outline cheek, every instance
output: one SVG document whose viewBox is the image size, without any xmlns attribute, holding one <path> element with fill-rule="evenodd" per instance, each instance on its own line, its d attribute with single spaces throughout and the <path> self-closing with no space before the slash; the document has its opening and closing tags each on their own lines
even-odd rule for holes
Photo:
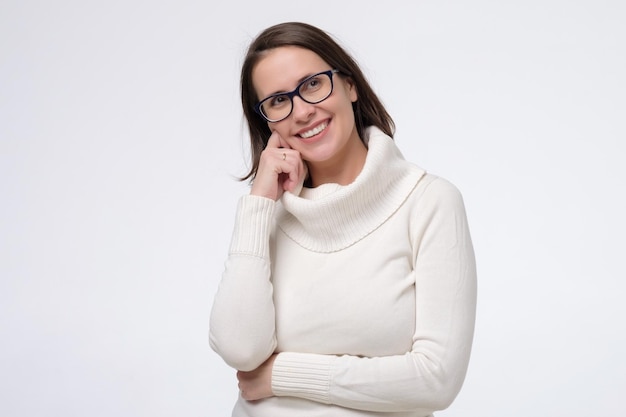
<svg viewBox="0 0 626 417">
<path fill-rule="evenodd" d="M 275 123 L 269 126 L 272 132 L 276 132 L 282 136 L 284 136 L 288 131 L 288 129 L 285 125 L 284 120 L 283 122 Z"/>
<path fill-rule="evenodd" d="M 292 146 L 291 130 L 287 122 L 288 118 L 287 120 L 272 124 L 268 124 L 270 131 L 275 132 L 289 144 L 289 146 Z"/>
<path fill-rule="evenodd" d="M 355 102 L 359 99 L 358 98 L 356 87 L 352 84 L 348 82 L 345 82 L 342 84 L 344 88 L 343 89 L 344 96 L 351 102 Z"/>
<path fill-rule="evenodd" d="M 354 116 L 354 109 L 353 107 L 356 100 L 353 101 L 349 99 L 353 98 L 350 96 L 343 100 L 341 105 L 342 109 L 342 115 L 343 113 L 346 117 L 350 116 L 353 120 Z"/>
</svg>

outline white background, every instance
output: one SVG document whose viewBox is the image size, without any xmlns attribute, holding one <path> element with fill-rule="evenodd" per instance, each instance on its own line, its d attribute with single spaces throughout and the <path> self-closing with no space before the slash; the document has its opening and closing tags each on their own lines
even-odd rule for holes
<svg viewBox="0 0 626 417">
<path fill-rule="evenodd" d="M 286 20 L 306 21 L 327 30 L 354 54 L 397 123 L 397 142 L 407 158 L 456 184 L 464 194 L 478 261 L 479 299 L 475 344 L 466 383 L 455 404 L 437 416 L 616 416 L 625 414 L 626 370 L 625 166 L 626 114 L 626 3 L 617 0 L 435 1 L 163 1 L 57 1 L 1 0 L 0 11 L 0 416 L 228 416 L 236 395 L 235 375 L 207 345 L 208 314 L 226 257 L 236 202 L 247 186 L 232 179 L 246 171 L 246 145 L 238 96 L 239 68 L 248 42 L 264 27 Z"/>
</svg>

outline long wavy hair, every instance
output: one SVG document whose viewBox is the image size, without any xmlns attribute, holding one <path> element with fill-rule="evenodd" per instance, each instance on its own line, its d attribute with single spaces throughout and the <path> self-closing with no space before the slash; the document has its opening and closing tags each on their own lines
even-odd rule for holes
<svg viewBox="0 0 626 417">
<path fill-rule="evenodd" d="M 352 104 L 358 136 L 363 140 L 365 127 L 375 126 L 392 138 L 395 131 L 395 124 L 380 100 L 374 92 L 355 60 L 334 40 L 325 32 L 314 26 L 299 22 L 288 22 L 272 26 L 264 30 L 253 40 L 248 49 L 242 68 L 240 82 L 242 107 L 248 126 L 251 145 L 251 170 L 240 180 L 254 179 L 258 168 L 261 154 L 268 142 L 271 132 L 266 121 L 254 111 L 254 106 L 259 100 L 255 91 L 252 80 L 252 73 L 256 64 L 264 57 L 267 51 L 284 46 L 298 46 L 314 52 L 333 68 L 339 70 L 339 74 L 348 77 L 353 81 L 356 88 L 358 99 Z"/>
</svg>

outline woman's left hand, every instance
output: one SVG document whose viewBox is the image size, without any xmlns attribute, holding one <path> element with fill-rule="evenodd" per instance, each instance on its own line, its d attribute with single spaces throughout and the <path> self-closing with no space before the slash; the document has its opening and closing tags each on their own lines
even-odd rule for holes
<svg viewBox="0 0 626 417">
<path fill-rule="evenodd" d="M 237 378 L 239 382 L 238 386 L 241 392 L 241 396 L 246 400 L 251 401 L 267 398 L 273 396 L 271 385 L 271 379 L 273 364 L 277 354 L 273 354 L 266 361 L 253 371 L 246 372 L 242 371 L 237 371 Z"/>
</svg>

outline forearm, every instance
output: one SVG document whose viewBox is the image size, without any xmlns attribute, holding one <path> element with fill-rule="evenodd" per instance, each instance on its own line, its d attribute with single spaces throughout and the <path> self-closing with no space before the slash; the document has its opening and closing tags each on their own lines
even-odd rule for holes
<svg viewBox="0 0 626 417">
<path fill-rule="evenodd" d="M 276 346 L 274 305 L 273 300 L 273 289 L 270 279 L 269 236 L 274 204 L 271 200 L 246 196 L 240 200 L 229 254 L 218 290 L 211 310 L 209 339 L 211 347 L 232 367 L 239 370 L 249 371 L 256 368 L 272 354 Z"/>
<path fill-rule="evenodd" d="M 268 269 L 267 263 L 260 258 L 244 258 L 240 255 L 230 257 L 226 263 L 226 269 L 211 311 L 209 337 L 210 346 L 222 357 L 227 364 L 236 369 L 248 371 L 256 368 L 269 357 L 276 347 L 274 309 L 271 284 L 265 276 Z"/>
<path fill-rule="evenodd" d="M 459 391 L 464 377 L 467 363 L 453 366 L 443 365 L 435 358 L 431 358 L 424 354 L 411 352 L 404 355 L 371 358 L 294 353 L 280 353 L 274 363 L 272 378 L 272 390 L 276 396 L 294 396 L 318 402 L 337 405 L 349 408 L 381 412 L 393 412 L 422 410 L 425 415 L 448 407 Z"/>
</svg>

